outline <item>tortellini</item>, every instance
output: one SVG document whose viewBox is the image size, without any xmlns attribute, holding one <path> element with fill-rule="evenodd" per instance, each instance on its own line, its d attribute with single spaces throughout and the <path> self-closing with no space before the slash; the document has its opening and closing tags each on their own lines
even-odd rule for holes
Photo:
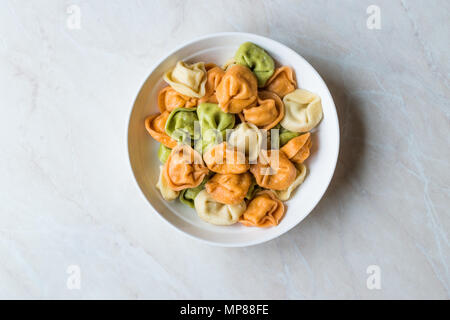
<svg viewBox="0 0 450 320">
<path fill-rule="evenodd" d="M 252 200 L 257 193 L 263 189 L 257 185 L 255 180 L 256 179 L 252 178 L 252 182 L 247 193 L 245 197 L 246 200 Z"/>
<path fill-rule="evenodd" d="M 194 201 L 196 211 L 200 219 L 212 224 L 219 225 L 230 225 L 238 222 L 242 214 L 246 209 L 246 205 L 245 200 L 237 204 L 231 205 L 222 204 L 214 200 L 211 196 L 206 190 L 202 190 L 196 197 Z"/>
<path fill-rule="evenodd" d="M 208 102 L 214 103 L 218 103 L 215 93 L 217 88 L 223 77 L 225 73 L 225 71 L 221 68 L 214 64 L 209 64 L 205 66 L 207 71 L 207 79 L 205 87 L 205 96 L 199 99 L 199 103 Z"/>
<path fill-rule="evenodd" d="M 180 93 L 190 97 L 199 98 L 203 97 L 205 95 L 205 91 L 206 79 L 207 81 L 205 66 L 203 62 L 199 62 L 194 64 L 188 64 L 182 61 L 179 61 L 174 68 L 170 70 L 164 74 L 164 80 L 175 90 Z"/>
<path fill-rule="evenodd" d="M 197 138 L 195 135 L 195 122 L 199 120 L 195 109 L 177 108 L 171 112 L 168 118 L 165 126 L 165 130 L 168 135 L 172 138 L 180 142 L 186 143 L 191 141 Z"/>
<path fill-rule="evenodd" d="M 246 172 L 242 174 L 216 174 L 206 183 L 205 188 L 214 200 L 220 203 L 227 204 L 237 204 L 243 201 L 252 183 L 252 177 L 250 173 Z"/>
<path fill-rule="evenodd" d="M 246 67 L 239 65 L 232 65 L 225 73 L 221 81 L 216 89 L 216 97 L 220 107 L 224 112 L 231 113 L 238 113 L 255 102 L 257 98 L 257 80 L 254 74 Z"/>
<path fill-rule="evenodd" d="M 312 145 L 310 133 L 308 132 L 290 140 L 289 142 L 280 149 L 290 160 L 290 161 L 298 163 L 302 163 L 309 157 L 311 145 Z"/>
<path fill-rule="evenodd" d="M 200 124 L 202 139 L 201 137 L 202 149 L 204 151 L 209 147 L 224 141 L 227 129 L 233 129 L 235 122 L 235 117 L 233 114 L 225 113 L 219 108 L 217 104 L 209 103 L 203 103 L 198 106 L 197 111 L 198 117 Z"/>
<path fill-rule="evenodd" d="M 300 133 L 290 131 L 282 127 L 280 126 L 282 125 L 277 125 L 277 127 L 275 128 L 279 129 L 279 146 L 281 147 L 283 146 L 292 139 L 300 135 Z"/>
<path fill-rule="evenodd" d="M 303 89 L 298 89 L 286 95 L 283 99 L 285 107 L 285 116 L 281 122 L 281 126 L 291 131 L 298 132 L 306 132 L 311 130 L 319 123 L 323 116 L 321 100 L 318 95 Z"/>
<path fill-rule="evenodd" d="M 243 173 L 249 170 L 250 166 L 247 162 L 245 154 L 236 149 L 228 147 L 226 141 L 210 148 L 203 154 L 203 158 L 209 170 L 217 173 L 226 174 L 238 174 Z"/>
<path fill-rule="evenodd" d="M 164 176 L 170 189 L 177 191 L 189 188 L 194 188 L 201 184 L 208 172 L 208 168 L 204 164 L 201 155 L 189 146 L 188 145 L 180 144 L 173 149 L 164 166 L 163 171 Z"/>
<path fill-rule="evenodd" d="M 191 188 L 185 189 L 181 191 L 180 192 L 179 198 L 181 202 L 191 207 L 192 208 L 194 208 L 194 201 L 199 192 L 200 192 L 204 189 L 208 178 L 206 176 L 202 183 L 198 186 L 194 188 Z"/>
<path fill-rule="evenodd" d="M 164 176 L 163 173 L 163 166 L 160 166 L 160 172 L 158 181 L 156 185 L 156 186 L 160 191 L 162 196 L 164 200 L 170 201 L 175 200 L 177 197 L 178 199 L 179 191 L 175 191 L 169 188 L 167 181 Z"/>
<path fill-rule="evenodd" d="M 302 184 L 306 177 L 307 172 L 307 168 L 304 164 L 300 163 L 296 163 L 295 166 L 297 170 L 297 175 L 295 180 L 294 181 L 287 189 L 283 190 L 274 190 L 274 192 L 280 200 L 285 201 L 289 200 L 291 196 L 293 191 L 300 185 Z"/>
<path fill-rule="evenodd" d="M 197 106 L 198 100 L 197 98 L 193 98 L 182 94 L 173 89 L 173 88 L 169 86 L 164 88 L 159 92 L 158 97 L 158 106 L 161 113 L 165 111 L 172 111 L 177 108 L 192 108 Z"/>
<path fill-rule="evenodd" d="M 293 183 L 296 177 L 296 169 L 293 163 L 288 159 L 284 153 L 278 150 L 262 150 L 257 162 L 259 163 L 251 165 L 250 171 L 254 176 L 257 184 L 264 188 L 275 190 L 285 190 Z"/>
<path fill-rule="evenodd" d="M 273 92 L 282 98 L 289 93 L 290 93 L 296 89 L 297 85 L 294 74 L 294 72 L 291 67 L 286 66 L 274 69 L 276 70 L 271 77 L 265 85 L 265 89 L 269 91 Z"/>
<path fill-rule="evenodd" d="M 167 160 L 172 150 L 173 149 L 167 148 L 164 144 L 160 144 L 158 151 L 158 157 L 160 161 L 160 162 L 164 164 Z"/>
<path fill-rule="evenodd" d="M 243 153 L 248 157 L 249 163 L 256 163 L 259 154 L 263 144 L 264 138 L 261 132 L 254 124 L 250 123 L 243 122 L 236 126 L 229 136 L 227 141 L 230 146 L 235 148 L 239 151 Z"/>
<path fill-rule="evenodd" d="M 249 203 L 247 208 L 241 217 L 239 222 L 245 226 L 264 227 L 269 227 L 278 225 L 283 217 L 285 212 L 285 208 L 284 204 L 280 201 L 272 191 L 268 190 L 264 190 L 259 192 Z"/>
<path fill-rule="evenodd" d="M 254 124 L 260 128 L 265 130 L 269 130 L 277 125 L 283 118 L 285 113 L 284 106 L 283 102 L 275 93 L 267 91 L 259 91 L 257 102 L 255 106 L 251 106 L 243 110 L 242 115 L 243 120 Z"/>
<path fill-rule="evenodd" d="M 177 141 L 168 136 L 165 131 L 165 126 L 170 113 L 166 111 L 161 114 L 157 114 L 150 116 L 145 119 L 145 125 L 146 129 L 151 136 L 156 140 L 164 145 L 169 148 L 173 148 L 177 145 Z"/>
<path fill-rule="evenodd" d="M 245 42 L 240 46 L 235 55 L 235 60 L 237 63 L 247 67 L 251 69 L 255 75 L 258 80 L 258 86 L 263 87 L 268 79 L 271 77 L 274 72 L 275 65 L 272 58 L 266 51 L 255 44 L 250 42 Z"/>
</svg>

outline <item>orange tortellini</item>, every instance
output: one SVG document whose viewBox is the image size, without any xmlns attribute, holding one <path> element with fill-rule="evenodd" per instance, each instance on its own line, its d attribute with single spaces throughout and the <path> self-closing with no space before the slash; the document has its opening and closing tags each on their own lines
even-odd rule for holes
<svg viewBox="0 0 450 320">
<path fill-rule="evenodd" d="M 150 116 L 145 119 L 145 125 L 146 129 L 151 136 L 157 141 L 169 148 L 173 148 L 177 145 L 177 141 L 171 138 L 165 131 L 165 125 L 170 114 L 169 110 L 162 113 Z"/>
<path fill-rule="evenodd" d="M 178 108 L 193 108 L 197 106 L 198 100 L 197 98 L 190 97 L 182 94 L 173 89 L 173 88 L 169 86 L 164 88 L 159 92 L 158 97 L 158 106 L 161 113 L 168 111 L 170 112 Z"/>
<path fill-rule="evenodd" d="M 257 193 L 254 197 L 249 203 L 246 209 L 240 218 L 239 222 L 246 226 L 265 227 L 269 227 L 278 225 L 280 221 L 283 217 L 285 212 L 285 207 L 283 203 L 277 197 L 272 191 L 268 190 L 264 190 Z"/>
<path fill-rule="evenodd" d="M 310 149 L 312 145 L 311 138 L 311 134 L 308 132 L 292 139 L 283 146 L 280 150 L 292 161 L 298 163 L 302 163 L 309 157 L 310 153 Z"/>
<path fill-rule="evenodd" d="M 207 71 L 207 79 L 205 87 L 205 96 L 199 99 L 199 104 L 206 102 L 211 103 L 218 103 L 216 96 L 216 89 L 221 81 L 225 73 L 223 69 L 214 64 L 206 64 L 205 67 Z"/>
<path fill-rule="evenodd" d="M 276 68 L 274 73 L 265 84 L 265 89 L 276 94 L 282 98 L 289 93 L 293 92 L 296 89 L 297 85 L 295 78 L 293 69 L 287 66 L 282 66 L 284 67 Z"/>
<path fill-rule="evenodd" d="M 166 162 L 163 168 L 163 175 L 169 188 L 175 191 L 180 191 L 189 188 L 194 188 L 201 184 L 205 177 L 209 172 L 207 168 L 204 164 L 200 154 L 189 146 L 187 145 L 180 144 L 173 149 Z"/>
<path fill-rule="evenodd" d="M 226 174 L 238 174 L 243 173 L 249 170 L 250 166 L 248 162 L 244 153 L 234 148 L 228 146 L 227 142 L 224 142 L 215 146 L 211 147 L 204 153 L 203 158 L 209 170 L 217 173 Z"/>
<path fill-rule="evenodd" d="M 286 190 L 295 180 L 297 171 L 294 165 L 284 154 L 278 150 L 263 150 L 258 159 L 258 163 L 251 165 L 250 171 L 254 176 L 257 184 L 264 188 L 275 190 Z"/>
<path fill-rule="evenodd" d="M 268 142 L 263 140 L 262 130 L 258 129 L 254 124 L 246 122 L 242 122 L 234 128 L 234 129 L 228 137 L 227 141 L 229 145 L 246 154 L 248 161 L 252 164 L 257 162 L 257 159 L 263 144 Z"/>
<path fill-rule="evenodd" d="M 241 65 L 232 65 L 225 73 L 216 90 L 216 97 L 220 107 L 224 112 L 231 113 L 239 113 L 245 108 L 255 103 L 257 99 L 258 89 L 257 79 L 250 69 Z"/>
<path fill-rule="evenodd" d="M 295 163 L 295 165 L 297 169 L 297 173 L 296 178 L 294 181 L 287 189 L 283 190 L 274 190 L 274 192 L 280 200 L 285 201 L 289 200 L 291 197 L 296 188 L 300 186 L 302 184 L 306 177 L 307 173 L 307 167 L 302 163 Z"/>
<path fill-rule="evenodd" d="M 242 226 L 264 228 L 276 226 L 282 221 L 286 211 L 283 201 L 288 201 L 302 185 L 307 176 L 307 161 L 311 153 L 313 130 L 323 118 L 322 102 L 320 96 L 297 86 L 296 76 L 293 68 L 279 65 L 265 49 L 252 42 L 246 42 L 237 48 L 235 55 L 224 64 L 199 62 L 193 63 L 179 61 L 162 77 L 168 85 L 159 91 L 156 104 L 160 113 L 146 117 L 144 124 L 150 136 L 160 143 L 158 156 L 162 164 L 156 186 L 165 201 L 177 200 L 196 210 L 199 219 L 215 225 L 231 225 L 240 222 Z"/>
<path fill-rule="evenodd" d="M 205 188 L 214 200 L 220 203 L 227 204 L 236 204 L 241 203 L 244 199 L 252 183 L 252 177 L 250 173 L 246 172 L 241 174 L 216 174 L 206 183 Z"/>
<path fill-rule="evenodd" d="M 284 117 L 284 105 L 282 101 L 278 95 L 272 92 L 268 91 L 261 91 L 258 93 L 258 97 L 256 105 L 244 109 L 240 115 L 242 121 L 251 123 L 262 129 L 269 130 L 276 126 Z"/>
</svg>

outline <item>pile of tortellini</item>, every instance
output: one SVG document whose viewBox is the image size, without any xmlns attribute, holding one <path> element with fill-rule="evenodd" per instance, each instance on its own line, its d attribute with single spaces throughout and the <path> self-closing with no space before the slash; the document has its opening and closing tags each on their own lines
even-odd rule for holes
<svg viewBox="0 0 450 320">
<path fill-rule="evenodd" d="M 265 50 L 249 41 L 239 47 L 234 58 L 229 60 L 223 68 L 211 63 L 198 62 L 193 64 L 180 61 L 163 76 L 168 85 L 157 94 L 160 113 L 145 118 L 145 126 L 149 134 L 160 143 L 158 156 L 162 164 L 156 186 L 165 200 L 170 201 L 177 199 L 196 210 L 198 217 L 207 222 L 218 225 L 230 225 L 238 222 L 245 226 L 266 227 L 278 225 L 285 214 L 286 208 L 283 202 L 289 199 L 294 191 L 305 180 L 307 169 L 303 162 L 309 157 L 311 148 L 311 130 L 318 125 L 323 116 L 320 96 L 306 90 L 298 88 L 293 69 L 288 66 L 275 67 L 274 60 Z"/>
</svg>

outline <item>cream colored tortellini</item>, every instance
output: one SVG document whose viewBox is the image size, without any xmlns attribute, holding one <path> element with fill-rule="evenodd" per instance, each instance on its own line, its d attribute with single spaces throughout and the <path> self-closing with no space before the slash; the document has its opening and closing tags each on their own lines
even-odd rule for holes
<svg viewBox="0 0 450 320">
<path fill-rule="evenodd" d="M 294 181 L 287 189 L 283 190 L 274 190 L 274 192 L 281 201 L 285 201 L 289 200 L 291 196 L 293 191 L 299 186 L 302 184 L 306 177 L 307 171 L 307 167 L 302 163 L 295 163 L 295 166 L 297 170 L 297 175 L 295 180 Z"/>
<path fill-rule="evenodd" d="M 174 89 L 178 92 L 189 97 L 200 98 L 205 95 L 205 88 L 207 77 L 205 66 L 203 62 L 200 62 L 190 65 L 182 61 L 179 61 L 174 68 L 165 73 L 164 80 Z"/>
<path fill-rule="evenodd" d="M 245 154 L 248 158 L 250 163 L 256 163 L 259 154 L 263 144 L 263 136 L 260 130 L 257 126 L 251 123 L 243 122 L 236 126 L 236 127 L 229 136 L 227 141 L 230 146 L 235 147 L 239 151 Z"/>
<path fill-rule="evenodd" d="M 285 107 L 285 115 L 281 122 L 281 126 L 293 132 L 307 132 L 314 128 L 322 119 L 323 115 L 321 99 L 318 95 L 303 89 L 296 89 L 296 90 L 286 95 L 283 99 Z"/>
<path fill-rule="evenodd" d="M 169 187 L 165 178 L 163 174 L 163 166 L 160 166 L 160 172 L 158 181 L 156 185 L 157 189 L 160 190 L 162 196 L 164 200 L 171 201 L 177 199 L 179 194 L 179 191 L 175 191 L 170 188 Z"/>
<path fill-rule="evenodd" d="M 195 197 L 194 202 L 195 208 L 200 219 L 212 224 L 219 225 L 230 225 L 238 222 L 241 216 L 246 209 L 246 205 L 245 200 L 239 203 L 234 205 L 229 205 L 223 204 L 216 202 L 206 190 L 203 190 Z"/>
</svg>

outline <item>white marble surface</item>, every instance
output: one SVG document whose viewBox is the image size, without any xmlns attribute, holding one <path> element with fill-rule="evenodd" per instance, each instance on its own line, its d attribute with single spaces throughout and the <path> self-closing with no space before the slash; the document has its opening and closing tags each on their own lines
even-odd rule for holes
<svg viewBox="0 0 450 320">
<path fill-rule="evenodd" d="M 286 298 L 290 299 L 317 298 L 431 298 L 448 299 L 450 295 L 449 205 L 450 179 L 449 157 L 450 83 L 450 3 L 444 0 L 436 1 L 249 1 L 237 0 L 215 1 L 14 1 L 2 0 L 0 4 L 0 298 Z M 336 174 L 324 198 L 308 218 L 284 236 L 262 245 L 238 249 L 216 248 L 190 239 L 175 231 L 153 214 L 134 181 L 127 158 L 126 138 L 128 117 L 135 96 L 155 60 L 182 42 L 197 36 L 220 31 L 247 31 L 271 37 L 298 51 L 320 72 L 332 91 L 340 117 L 342 146 Z M 381 8 L 381 30 L 368 30 L 366 8 L 373 3 Z M 79 265 L 81 272 L 81 290 L 69 290 L 66 285 L 68 265 Z M 381 290 L 368 290 L 366 267 L 377 264 L 381 270 Z M 73 3 L 81 8 L 81 29 L 68 29 L 66 9 Z"/>
</svg>

